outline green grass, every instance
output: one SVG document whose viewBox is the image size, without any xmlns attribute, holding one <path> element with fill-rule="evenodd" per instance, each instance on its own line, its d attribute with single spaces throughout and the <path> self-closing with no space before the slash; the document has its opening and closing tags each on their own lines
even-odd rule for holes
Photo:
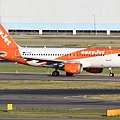
<svg viewBox="0 0 120 120">
<path fill-rule="evenodd" d="M 7 111 L 1 110 L 0 113 L 0 117 L 3 118 L 7 116 L 7 118 L 62 118 L 60 119 L 65 118 L 70 118 L 81 119 L 79 118 L 84 119 L 107 119 L 111 120 L 116 119 L 120 119 L 120 117 L 119 116 L 113 117 L 107 117 L 106 115 L 106 111 L 104 110 L 19 110 Z"/>
<path fill-rule="evenodd" d="M 35 90 L 40 89 L 120 89 L 120 82 L 85 82 L 83 81 L 84 82 L 68 81 L 48 81 L 32 80 L 33 81 L 28 80 L 26 81 L 24 80 L 20 81 L 18 80 L 14 81 L 16 80 L 12 81 L 2 81 L 1 79 L 0 84 L 0 90 L 11 90 L 9 89 L 16 90 L 32 89 L 37 89 Z"/>
<path fill-rule="evenodd" d="M 99 47 L 104 48 L 102 47 L 108 48 L 110 46 L 113 48 L 120 48 L 120 41 L 118 40 L 111 41 L 107 40 L 103 41 L 102 39 L 102 41 L 98 40 L 94 40 L 90 41 L 86 40 L 28 40 L 30 41 L 26 40 L 22 40 L 24 41 L 18 40 L 16 40 L 17 43 L 21 45 L 32 44 L 30 45 L 35 45 L 39 44 L 37 45 L 44 44 L 42 45 L 46 44 L 45 45 L 49 44 L 53 44 L 54 46 L 54 44 L 61 45 L 66 45 L 66 46 L 67 47 L 74 47 L 78 48 L 93 47 Z M 72 46 L 72 45 L 76 45 L 77 46 Z M 69 46 L 67 46 L 67 45 L 71 45 Z"/>
<path fill-rule="evenodd" d="M 20 74 L 24 73 L 27 74 L 51 74 L 54 69 L 52 68 L 47 69 L 47 68 L 42 67 L 38 67 L 28 66 L 20 64 L 16 64 L 12 63 L 13 64 L 8 63 L 2 64 L 1 62 L 0 67 L 0 73 L 16 73 L 16 71 Z M 108 76 L 109 75 L 109 71 L 108 68 L 105 68 L 102 73 L 99 74 L 99 73 L 95 75 L 107 75 Z M 115 75 L 115 76 L 119 76 L 120 74 L 120 68 L 117 68 L 113 69 L 113 71 Z M 89 73 L 85 71 L 84 70 L 83 72 L 79 74 L 83 75 L 87 75 L 85 74 L 90 75 L 94 75 L 96 74 Z M 61 74 L 65 74 L 65 72 L 64 71 L 60 71 Z"/>
<path fill-rule="evenodd" d="M 50 69 L 48 70 L 47 68 L 36 67 L 23 65 L 19 64 L 13 64 L 15 63 L 12 64 L 7 63 L 3 64 L 0 64 L 0 73 L 16 73 L 17 70 L 19 73 L 27 73 L 25 74 L 30 73 L 37 74 L 41 74 L 49 72 L 49 70 L 50 70 L 53 71 Z"/>
<path fill-rule="evenodd" d="M 115 100 L 120 101 L 120 95 L 118 94 L 110 95 L 106 95 L 102 94 L 104 95 L 96 95 L 88 96 L 90 95 L 86 96 L 86 99 L 90 99 L 95 100 L 93 99 L 98 100 L 110 100 L 114 101 Z"/>
<path fill-rule="evenodd" d="M 94 36 L 92 36 L 92 39 L 91 36 L 87 36 L 90 37 L 91 39 L 90 40 L 86 39 L 88 37 L 86 36 L 82 36 L 83 38 L 83 40 L 81 40 L 75 38 L 79 36 L 59 36 L 53 35 L 55 36 L 51 36 L 47 35 L 47 36 L 42 35 L 44 36 L 36 35 L 38 36 L 34 35 L 28 35 L 26 36 L 12 36 L 13 39 L 20 45 L 24 45 L 28 44 L 35 45 L 33 44 L 37 45 L 44 44 L 42 45 L 46 44 L 44 45 L 50 44 L 65 45 L 78 45 L 76 46 L 65 46 L 68 47 L 84 47 L 82 48 L 87 47 L 107 47 L 111 46 L 113 48 L 120 48 L 120 40 L 119 40 L 115 38 L 119 38 L 117 37 L 119 36 L 115 37 L 113 35 L 112 40 L 110 35 L 110 40 L 107 40 L 103 37 L 103 39 L 101 40 L 94 40 Z M 106 39 L 109 39 L 109 36 L 104 36 L 108 38 Z M 101 36 L 97 36 L 98 38 L 101 37 L 103 36 Z M 69 39 L 67 38 L 65 37 L 69 37 Z M 80 35 L 79 37 L 81 37 Z"/>
</svg>

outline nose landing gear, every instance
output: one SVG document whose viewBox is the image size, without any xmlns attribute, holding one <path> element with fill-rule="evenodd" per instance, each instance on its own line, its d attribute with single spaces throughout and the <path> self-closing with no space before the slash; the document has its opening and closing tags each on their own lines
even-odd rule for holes
<svg viewBox="0 0 120 120">
<path fill-rule="evenodd" d="M 109 69 L 110 73 L 109 75 L 110 77 L 114 77 L 113 68 L 110 67 Z"/>
</svg>

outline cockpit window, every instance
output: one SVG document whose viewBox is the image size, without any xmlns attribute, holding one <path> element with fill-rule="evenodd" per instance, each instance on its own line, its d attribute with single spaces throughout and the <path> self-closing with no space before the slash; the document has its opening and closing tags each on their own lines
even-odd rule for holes
<svg viewBox="0 0 120 120">
<path fill-rule="evenodd" d="M 118 54 L 118 57 L 120 57 L 120 54 Z"/>
</svg>

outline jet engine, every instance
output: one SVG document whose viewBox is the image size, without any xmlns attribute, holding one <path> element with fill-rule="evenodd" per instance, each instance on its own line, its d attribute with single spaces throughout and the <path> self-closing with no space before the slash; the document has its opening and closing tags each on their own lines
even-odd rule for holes
<svg viewBox="0 0 120 120">
<path fill-rule="evenodd" d="M 83 68 L 82 64 L 78 63 L 66 63 L 64 66 L 64 71 L 67 73 L 78 74 L 82 72 Z"/>
</svg>

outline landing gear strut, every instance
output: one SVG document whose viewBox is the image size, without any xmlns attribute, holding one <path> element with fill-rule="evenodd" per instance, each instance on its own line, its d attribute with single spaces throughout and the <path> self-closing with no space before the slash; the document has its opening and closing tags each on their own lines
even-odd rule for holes
<svg viewBox="0 0 120 120">
<path fill-rule="evenodd" d="M 112 70 L 114 69 L 110 67 L 109 69 L 110 73 L 109 75 L 110 77 L 114 77 L 114 74 Z"/>
<path fill-rule="evenodd" d="M 53 71 L 52 74 L 52 76 L 59 76 L 59 72 L 57 71 Z"/>
</svg>

